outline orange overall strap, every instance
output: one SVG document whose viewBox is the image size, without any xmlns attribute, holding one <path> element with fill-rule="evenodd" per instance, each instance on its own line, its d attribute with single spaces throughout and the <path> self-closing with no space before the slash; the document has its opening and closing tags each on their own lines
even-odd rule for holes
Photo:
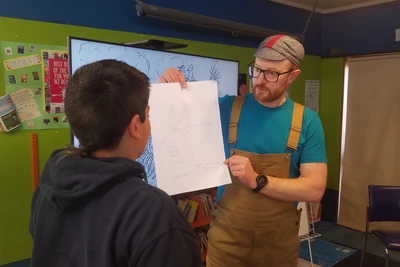
<svg viewBox="0 0 400 267">
<path fill-rule="evenodd" d="M 228 134 L 228 143 L 229 145 L 234 144 L 236 143 L 237 137 L 238 124 L 241 110 L 244 100 L 244 96 L 236 96 L 234 100 L 232 108 Z"/>
<path fill-rule="evenodd" d="M 302 128 L 303 115 L 304 111 L 304 106 L 298 103 L 294 102 L 294 106 L 292 118 L 292 122 L 288 140 L 287 147 L 288 148 L 290 148 L 295 151 L 297 150 L 298 143 L 299 141 Z"/>
</svg>

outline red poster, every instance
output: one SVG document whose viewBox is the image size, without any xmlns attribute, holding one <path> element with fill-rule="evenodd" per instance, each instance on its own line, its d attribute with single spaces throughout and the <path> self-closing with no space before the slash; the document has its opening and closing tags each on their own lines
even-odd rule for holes
<svg viewBox="0 0 400 267">
<path fill-rule="evenodd" d="M 64 103 L 63 94 L 68 78 L 68 59 L 53 58 L 49 58 L 49 74 L 50 96 L 50 103 L 55 105 Z"/>
</svg>

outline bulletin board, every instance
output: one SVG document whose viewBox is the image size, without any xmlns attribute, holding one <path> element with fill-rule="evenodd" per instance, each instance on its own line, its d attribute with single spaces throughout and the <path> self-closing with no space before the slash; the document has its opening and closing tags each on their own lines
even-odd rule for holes
<svg viewBox="0 0 400 267">
<path fill-rule="evenodd" d="M 0 42 L 3 63 L 2 65 L 4 72 L 5 92 L 10 95 L 16 107 L 18 116 L 22 125 L 15 130 L 49 129 L 68 128 L 69 126 L 64 110 L 64 89 L 68 79 L 68 56 L 67 47 L 38 44 L 13 42 Z"/>
</svg>

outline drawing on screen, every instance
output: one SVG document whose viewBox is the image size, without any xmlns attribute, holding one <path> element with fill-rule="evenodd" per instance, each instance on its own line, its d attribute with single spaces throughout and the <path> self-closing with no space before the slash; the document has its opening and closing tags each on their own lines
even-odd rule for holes
<svg viewBox="0 0 400 267">
<path fill-rule="evenodd" d="M 209 171 L 214 170 L 220 166 L 220 163 L 210 162 L 197 162 L 196 153 L 207 139 L 211 132 L 214 119 L 209 116 L 218 106 L 216 102 L 205 102 L 194 106 L 185 105 L 180 109 L 171 105 L 171 115 L 169 118 L 165 136 L 163 138 L 160 144 L 161 149 L 159 150 L 163 152 L 163 157 L 170 159 L 171 166 L 176 170 L 176 174 L 175 178 L 185 177 L 194 171 Z"/>
<path fill-rule="evenodd" d="M 157 186 L 156 175 L 154 159 L 153 148 L 152 139 L 151 135 L 150 135 L 147 146 L 146 146 L 145 150 L 142 154 L 137 160 L 139 162 L 145 167 L 146 175 L 147 175 L 148 183 L 154 186 Z"/>
<path fill-rule="evenodd" d="M 187 82 L 206 80 L 216 80 L 218 83 L 218 92 L 219 96 L 227 94 L 233 95 L 236 94 L 237 79 L 235 79 L 238 64 L 234 62 L 227 62 L 223 60 L 173 53 L 162 51 L 155 51 L 113 44 L 108 44 L 94 41 L 74 40 L 76 47 L 72 49 L 71 53 L 72 67 L 72 72 L 82 65 L 104 59 L 115 59 L 123 61 L 136 68 L 147 75 L 150 79 L 150 83 L 155 83 L 161 74 L 168 68 L 178 68 L 184 75 Z"/>
<path fill-rule="evenodd" d="M 150 62 L 147 58 L 145 54 L 146 53 L 141 52 L 137 52 L 136 61 L 137 61 L 135 65 L 133 66 L 136 68 L 147 75 L 149 75 L 151 67 Z"/>
<path fill-rule="evenodd" d="M 216 68 L 217 61 L 215 61 L 212 65 L 209 71 L 210 72 L 210 76 L 209 80 L 213 80 L 217 81 L 218 85 L 220 83 L 221 75 L 217 67 Z"/>
<path fill-rule="evenodd" d="M 109 46 L 108 49 L 104 50 L 102 44 L 98 44 L 91 42 L 84 42 L 79 46 L 79 49 L 78 53 L 81 57 L 80 56 L 80 61 L 85 64 L 86 64 L 100 60 L 105 59 L 109 59 L 108 55 L 112 53 L 114 54 L 113 58 L 115 59 L 122 60 L 125 56 L 127 49 L 117 49 L 113 46 Z"/>
<path fill-rule="evenodd" d="M 218 84 L 220 84 L 221 76 L 221 74 L 219 70 L 216 66 L 217 65 L 217 61 L 215 61 L 212 65 L 209 71 L 210 75 L 210 76 L 209 80 L 213 80 L 217 81 Z M 218 89 L 218 96 L 223 96 L 223 93 L 221 89 L 219 87 Z"/>
<path fill-rule="evenodd" d="M 187 70 L 186 75 L 186 77 L 185 75 L 187 82 L 193 82 L 197 81 L 194 77 L 194 68 L 192 64 L 190 65 L 189 66 Z"/>
<path fill-rule="evenodd" d="M 184 65 L 178 66 L 179 71 L 184 75 L 186 81 L 189 82 L 194 82 L 198 80 L 194 78 L 194 68 L 192 64 L 187 67 Z"/>
</svg>

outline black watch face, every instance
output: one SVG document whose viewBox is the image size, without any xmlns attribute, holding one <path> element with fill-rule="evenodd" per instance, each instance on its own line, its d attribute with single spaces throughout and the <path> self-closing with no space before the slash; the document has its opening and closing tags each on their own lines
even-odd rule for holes
<svg viewBox="0 0 400 267">
<path fill-rule="evenodd" d="M 257 180 L 258 183 L 261 184 L 266 184 L 267 180 L 268 179 L 264 176 L 259 176 Z"/>
</svg>

